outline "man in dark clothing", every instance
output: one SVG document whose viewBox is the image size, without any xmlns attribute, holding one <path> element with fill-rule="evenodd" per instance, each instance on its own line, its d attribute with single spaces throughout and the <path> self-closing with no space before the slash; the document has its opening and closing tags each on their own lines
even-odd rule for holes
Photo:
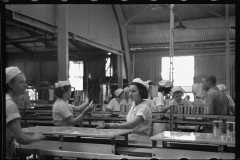
<svg viewBox="0 0 240 160">
<path fill-rule="evenodd" d="M 227 96 L 221 91 L 220 91 L 216 85 L 217 80 L 215 76 L 213 75 L 205 75 L 202 79 L 202 85 L 203 89 L 207 92 L 206 97 L 206 104 L 207 110 L 206 114 L 223 115 L 227 115 L 228 101 Z"/>
<path fill-rule="evenodd" d="M 228 100 L 226 95 L 221 91 L 220 91 L 216 85 L 217 80 L 215 76 L 213 75 L 208 74 L 208 75 L 203 76 L 202 81 L 202 88 L 207 92 L 205 101 L 206 109 L 205 113 L 207 114 L 216 115 L 227 115 L 228 104 Z M 203 125 L 197 127 L 197 131 L 207 133 L 213 133 L 213 126 L 211 125 Z M 213 120 L 209 119 L 207 120 L 211 121 Z M 223 128 L 222 132 L 225 132 Z"/>
</svg>

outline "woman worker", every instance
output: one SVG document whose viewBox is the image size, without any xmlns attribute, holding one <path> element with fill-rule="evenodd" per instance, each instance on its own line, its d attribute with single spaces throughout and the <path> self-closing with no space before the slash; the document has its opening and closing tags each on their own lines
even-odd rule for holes
<svg viewBox="0 0 240 160">
<path fill-rule="evenodd" d="M 183 88 L 179 86 L 175 86 L 177 87 L 173 87 L 172 92 L 173 99 L 169 102 L 169 106 L 174 106 L 172 105 L 178 106 L 189 107 L 193 107 L 192 103 L 189 101 L 185 99 L 182 99 L 182 97 L 184 93 L 185 92 Z"/>
<path fill-rule="evenodd" d="M 53 118 L 53 121 L 54 125 L 59 126 L 74 126 L 80 123 L 80 126 L 85 115 L 92 110 L 92 106 L 90 103 L 90 106 L 88 100 L 84 103 L 82 105 L 78 106 L 71 105 L 66 102 L 70 97 L 71 95 L 71 85 L 69 80 L 65 80 L 67 81 L 59 81 L 59 82 L 55 84 L 55 87 L 54 92 L 57 98 L 53 106 L 52 114 Z M 74 116 L 74 112 L 81 112 L 82 110 L 82 113 L 75 117 Z"/>
<path fill-rule="evenodd" d="M 130 91 L 129 95 L 131 100 L 134 101 L 134 104 L 129 111 L 126 118 L 126 122 L 125 123 L 117 124 L 109 124 L 105 123 L 101 126 L 96 127 L 99 129 L 105 129 L 103 128 L 112 129 L 133 129 L 133 133 L 129 134 L 129 139 L 132 140 L 150 140 L 149 136 L 152 120 L 152 114 L 151 110 L 146 101 L 142 100 L 147 98 L 148 96 L 147 87 L 146 89 L 145 83 L 139 78 L 135 78 L 137 79 L 134 79 L 130 86 Z"/>
<path fill-rule="evenodd" d="M 32 142 L 37 141 L 46 137 L 39 133 L 35 133 L 32 135 L 23 134 L 20 122 L 21 117 L 18 109 L 17 102 L 19 97 L 23 95 L 27 87 L 25 75 L 20 71 L 18 67 L 9 67 L 7 68 L 6 69 L 6 120 L 6 159 L 13 159 L 17 158 L 15 149 L 14 144 L 14 139 L 18 142 L 16 143 L 25 144 L 29 144 Z"/>
<path fill-rule="evenodd" d="M 158 97 L 155 97 L 153 98 L 151 108 L 152 112 L 163 112 L 163 113 L 167 112 L 170 108 L 169 104 L 167 102 L 164 98 L 164 96 L 166 96 L 170 93 L 172 86 L 172 85 L 171 81 L 167 80 L 163 80 L 158 83 L 159 86 L 158 91 Z M 155 135 L 162 132 L 170 129 L 170 128 L 169 124 L 165 123 L 153 123 L 153 135 Z M 162 117 L 157 117 L 160 118 Z"/>
<path fill-rule="evenodd" d="M 121 105 L 127 105 L 127 103 L 125 99 L 124 99 L 125 97 L 124 90 L 120 88 L 118 89 L 114 92 L 114 93 L 116 97 L 117 98 L 114 98 L 110 101 L 108 106 L 106 108 L 106 112 L 119 111 L 121 110 Z"/>
</svg>

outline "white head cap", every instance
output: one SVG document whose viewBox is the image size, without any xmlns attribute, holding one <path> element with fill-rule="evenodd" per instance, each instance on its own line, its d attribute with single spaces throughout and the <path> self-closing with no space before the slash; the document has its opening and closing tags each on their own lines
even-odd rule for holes
<svg viewBox="0 0 240 160">
<path fill-rule="evenodd" d="M 130 88 L 129 87 L 125 87 L 124 90 L 125 92 L 129 92 L 130 90 Z"/>
<path fill-rule="evenodd" d="M 168 87 L 172 87 L 172 82 L 169 80 L 163 80 L 158 83 L 160 86 L 168 88 Z"/>
<path fill-rule="evenodd" d="M 173 94 L 177 91 L 181 91 L 183 94 L 185 91 L 182 87 L 178 86 L 174 86 L 176 87 L 173 87 L 171 93 Z"/>
<path fill-rule="evenodd" d="M 124 93 L 124 90 L 120 88 L 116 90 L 115 91 L 114 93 L 116 97 L 118 97 L 123 91 Z"/>
<path fill-rule="evenodd" d="M 132 82 L 133 83 L 134 82 L 139 83 L 143 85 L 144 85 L 148 90 L 149 86 L 146 82 L 143 81 L 139 78 L 135 78 Z"/>
<path fill-rule="evenodd" d="M 7 68 L 6 68 L 5 72 L 6 70 L 6 83 L 7 83 L 13 78 L 17 75 L 21 73 L 22 73 L 21 70 L 20 71 L 18 67 L 9 67 Z"/>
<path fill-rule="evenodd" d="M 67 81 L 60 81 L 57 83 L 55 83 L 55 88 L 62 87 L 67 85 L 71 85 L 69 80 L 65 80 Z"/>
<path fill-rule="evenodd" d="M 225 93 L 226 89 L 226 86 L 223 84 L 218 84 L 217 86 L 219 90 L 224 91 Z"/>
</svg>

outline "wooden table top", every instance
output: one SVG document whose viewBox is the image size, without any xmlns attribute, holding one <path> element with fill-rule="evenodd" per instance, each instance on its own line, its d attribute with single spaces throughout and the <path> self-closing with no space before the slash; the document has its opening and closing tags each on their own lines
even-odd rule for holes
<svg viewBox="0 0 240 160">
<path fill-rule="evenodd" d="M 215 136 L 211 133 L 207 133 L 189 132 L 183 132 L 169 131 L 165 131 L 163 132 L 151 137 L 150 139 L 153 141 L 162 141 L 181 142 L 187 142 L 204 144 L 205 143 L 209 144 L 224 145 L 228 145 L 235 146 L 235 136 L 234 138 L 226 136 L 227 135 L 221 136 Z"/>
<path fill-rule="evenodd" d="M 58 135 L 75 136 L 90 137 L 107 138 L 112 138 L 126 134 L 128 134 L 132 132 L 132 130 L 122 129 L 100 129 L 90 128 L 72 127 L 61 127 L 43 126 L 38 126 L 34 127 L 24 128 L 22 129 L 24 133 L 33 133 L 52 134 Z"/>
</svg>

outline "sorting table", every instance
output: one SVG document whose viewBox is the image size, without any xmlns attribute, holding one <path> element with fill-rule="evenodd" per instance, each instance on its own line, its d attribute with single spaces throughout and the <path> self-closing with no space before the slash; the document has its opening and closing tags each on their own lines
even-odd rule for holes
<svg viewBox="0 0 240 160">
<path fill-rule="evenodd" d="M 234 158 L 235 154 L 233 153 L 226 153 L 226 150 L 224 150 L 228 147 L 226 146 L 235 147 L 235 137 L 229 137 L 225 135 L 220 136 L 216 136 L 211 133 L 207 133 L 189 132 L 183 132 L 169 131 L 165 131 L 163 132 L 158 134 L 150 138 L 152 142 L 153 151 L 153 155 L 157 156 L 157 155 L 161 154 L 157 148 L 156 143 L 157 145 L 157 141 L 162 141 L 163 150 L 165 148 L 166 148 L 167 142 L 172 142 L 179 143 L 183 146 L 189 144 L 195 144 L 204 147 L 204 145 L 217 146 L 218 146 L 218 152 L 198 151 L 187 150 L 179 149 L 166 149 L 170 155 L 171 154 L 176 154 L 176 152 L 181 156 L 186 156 L 186 158 L 198 158 L 195 156 L 199 155 L 202 158 L 208 158 L 225 157 L 229 159 Z M 173 158 L 178 158 L 176 157 L 170 157 Z M 185 153 L 181 152 L 184 151 Z M 213 157 L 210 156 L 215 156 Z"/>
<path fill-rule="evenodd" d="M 40 149 L 45 148 L 43 149 L 56 150 L 68 151 L 85 152 L 101 153 L 108 154 L 115 154 L 116 142 L 116 137 L 120 136 L 124 136 L 124 144 L 128 146 L 128 134 L 132 132 L 132 130 L 122 129 L 98 129 L 92 128 L 70 127 L 62 127 L 42 126 L 35 127 L 31 127 L 22 129 L 24 133 L 29 133 L 27 134 L 36 133 L 41 133 L 46 135 L 47 139 L 32 143 L 28 145 L 21 145 L 22 148 Z M 100 139 L 110 140 L 110 143 L 98 143 Z"/>
</svg>

